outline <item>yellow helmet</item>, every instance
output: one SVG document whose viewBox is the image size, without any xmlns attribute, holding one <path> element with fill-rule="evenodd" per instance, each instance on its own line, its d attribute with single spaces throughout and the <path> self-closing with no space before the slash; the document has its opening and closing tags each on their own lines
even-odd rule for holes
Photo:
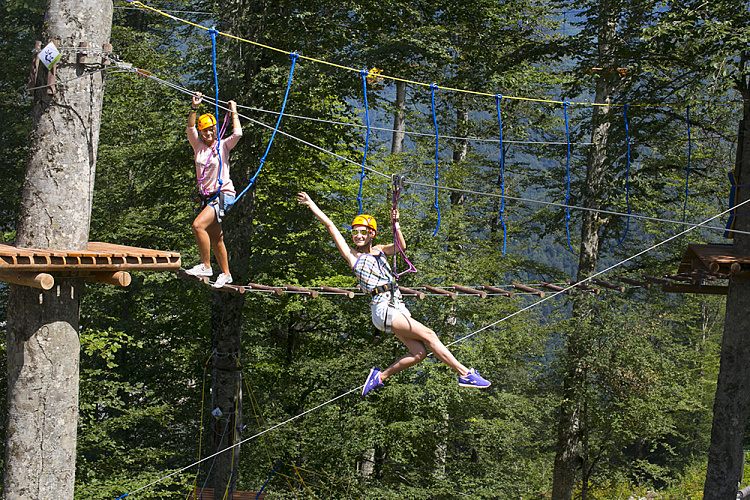
<svg viewBox="0 0 750 500">
<path fill-rule="evenodd" d="M 203 130 L 209 127 L 214 126 L 218 123 L 215 118 L 212 114 L 207 113 L 200 116 L 198 120 L 197 126 L 198 130 Z"/>
<path fill-rule="evenodd" d="M 364 226 L 370 229 L 374 232 L 374 235 L 377 235 L 377 225 L 376 221 L 371 215 L 362 214 L 355 217 L 351 225 L 353 227 L 359 225 Z"/>
</svg>

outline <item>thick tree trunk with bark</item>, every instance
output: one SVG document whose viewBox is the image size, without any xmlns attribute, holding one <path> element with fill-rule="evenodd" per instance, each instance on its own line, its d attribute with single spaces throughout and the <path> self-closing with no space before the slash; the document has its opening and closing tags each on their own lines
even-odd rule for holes
<svg viewBox="0 0 750 500">
<path fill-rule="evenodd" d="M 747 336 L 750 331 L 750 278 L 730 276 L 726 305 L 725 325 L 722 342 L 720 368 L 714 405 L 714 413 L 708 459 L 708 465 L 703 498 L 707 500 L 735 500 L 744 464 L 742 447 L 747 421 L 750 416 L 750 343 Z M 750 185 L 750 83 L 742 82 L 741 94 L 744 100 L 743 120 L 740 122 L 735 172 L 738 185 Z M 736 255 L 750 255 L 750 235 L 735 233 L 733 248 Z M 737 216 L 734 228 L 740 231 L 750 231 L 750 216 Z M 738 188 L 735 199 L 738 204 L 750 199 L 750 188 Z M 746 204 L 737 211 L 746 214 L 749 208 Z"/>
<path fill-rule="evenodd" d="M 79 347 L 78 335 L 80 298 L 83 287 L 82 278 L 57 278 L 55 287 L 45 292 L 11 284 L 7 330 L 8 410 L 3 495 L 6 500 L 73 498 L 78 407 Z M 89 58 L 90 65 L 78 64 L 75 52 L 61 50 L 62 56 L 56 66 L 56 80 L 64 83 L 55 86 L 53 94 L 44 89 L 36 90 L 28 161 L 19 214 L 16 243 L 20 248 L 85 249 L 88 237 L 103 92 L 103 73 L 92 71 L 100 67 L 100 58 Z M 42 43 L 60 39 L 60 48 L 78 47 L 79 42 L 87 42 L 90 49 L 99 50 L 109 41 L 113 5 L 110 0 L 49 0 Z M 47 71 L 41 65 L 37 85 L 46 84 Z"/>
<path fill-rule="evenodd" d="M 582 360 L 585 347 L 575 333 L 566 338 L 566 351 L 568 367 L 563 379 L 563 396 L 558 423 L 558 434 L 554 464 L 552 498 L 559 500 L 571 500 L 575 485 L 576 472 L 580 463 L 580 440 L 584 430 L 585 414 L 582 400 L 583 388 L 586 383 L 586 368 Z M 611 121 L 609 103 L 617 83 L 617 74 L 613 69 L 612 46 L 610 42 L 614 36 L 616 25 L 612 22 L 603 24 L 598 34 L 600 61 L 603 70 L 597 82 L 594 102 L 606 106 L 593 106 L 591 149 L 587 158 L 586 180 L 583 189 L 582 206 L 596 210 L 601 208 L 603 191 L 608 164 L 606 150 L 610 133 Z M 583 211 L 577 280 L 582 279 L 595 271 L 599 259 L 602 225 L 606 223 L 597 212 Z M 588 306 L 585 300 L 577 300 L 573 306 L 572 316 L 582 318 L 588 314 Z"/>
<path fill-rule="evenodd" d="M 406 83 L 401 81 L 396 81 L 396 97 L 395 104 L 396 110 L 394 114 L 393 132 L 392 137 L 391 154 L 402 153 L 405 134 L 405 110 L 406 88 Z"/>
</svg>

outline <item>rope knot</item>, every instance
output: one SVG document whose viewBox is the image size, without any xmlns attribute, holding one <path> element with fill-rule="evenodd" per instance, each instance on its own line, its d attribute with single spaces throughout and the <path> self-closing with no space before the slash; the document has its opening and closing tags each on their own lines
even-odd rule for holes
<svg viewBox="0 0 750 500">
<path fill-rule="evenodd" d="M 300 57 L 297 51 L 292 51 L 294 52 L 290 52 L 290 57 L 292 61 L 296 61 Z"/>
</svg>

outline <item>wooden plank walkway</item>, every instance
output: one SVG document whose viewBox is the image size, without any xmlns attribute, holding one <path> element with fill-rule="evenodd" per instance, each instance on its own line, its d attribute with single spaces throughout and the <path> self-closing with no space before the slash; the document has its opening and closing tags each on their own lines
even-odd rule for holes
<svg viewBox="0 0 750 500">
<path fill-rule="evenodd" d="M 98 242 L 89 242 L 86 250 L 63 250 L 18 248 L 12 243 L 0 243 L 0 272 L 11 271 L 60 272 L 88 271 L 93 272 L 116 271 L 177 271 L 181 265 L 180 253 L 155 250 Z"/>
</svg>

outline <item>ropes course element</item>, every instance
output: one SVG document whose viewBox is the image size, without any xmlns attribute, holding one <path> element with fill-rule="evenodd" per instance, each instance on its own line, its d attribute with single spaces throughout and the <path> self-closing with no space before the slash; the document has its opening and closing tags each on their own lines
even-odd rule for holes
<svg viewBox="0 0 750 500">
<path fill-rule="evenodd" d="M 629 216 L 631 212 L 629 201 L 629 182 L 630 160 L 630 142 L 628 125 L 627 112 L 628 106 L 627 104 L 623 106 L 623 113 L 626 136 L 626 143 L 627 151 L 626 155 L 627 161 L 625 182 L 626 202 L 628 217 L 626 217 L 626 228 L 622 238 L 617 242 L 618 247 L 624 241 L 629 229 L 630 218 Z M 684 213 L 683 215 L 683 223 L 684 221 Z"/>
<path fill-rule="evenodd" d="M 688 105 L 686 109 L 687 137 L 688 135 L 688 149 L 686 170 L 685 189 L 685 198 L 683 208 L 683 217 L 682 219 L 684 224 L 686 217 L 686 210 L 688 201 L 689 189 L 689 181 L 690 167 L 692 147 L 691 139 L 690 116 L 690 106 Z"/>
<path fill-rule="evenodd" d="M 394 277 L 393 284 L 395 288 L 397 279 L 402 275 L 408 273 L 418 273 L 417 269 L 413 265 L 406 256 L 397 236 L 396 221 L 392 219 L 392 230 L 394 237 L 394 245 L 397 251 L 393 254 L 393 275 Z M 392 177 L 393 184 L 392 205 L 392 212 L 397 210 L 404 177 L 394 174 Z M 408 266 L 406 270 L 400 273 L 396 272 L 397 255 L 400 254 L 407 265 Z"/>
<path fill-rule="evenodd" d="M 504 96 L 497 94 L 499 95 L 495 95 L 496 108 L 499 128 L 500 154 L 500 181 L 501 195 L 500 202 L 499 217 L 503 230 L 503 247 L 502 254 L 505 255 L 506 251 L 506 245 L 507 235 L 506 226 L 503 218 L 505 197 L 504 196 L 505 192 L 504 181 L 504 151 L 503 142 L 502 121 L 500 109 L 500 101 Z"/>
<path fill-rule="evenodd" d="M 701 222 L 661 241 L 602 270 L 571 284 L 566 287 L 500 319 L 484 326 L 446 345 L 448 347 L 464 341 L 500 324 L 551 299 L 583 285 L 613 270 L 694 230 L 734 210 L 750 203 L 750 198 Z M 360 392 L 364 385 L 362 384 L 349 390 L 294 416 L 242 440 L 234 445 L 164 476 L 121 496 L 117 500 L 121 499 L 150 487 L 200 464 L 220 454 L 266 434 L 271 431 L 283 426 L 355 392 Z M 427 354 L 432 357 L 432 352 Z"/>
<path fill-rule="evenodd" d="M 436 236 L 440 226 L 441 218 L 438 197 L 438 189 L 439 173 L 438 171 L 439 135 L 436 115 L 435 100 L 435 91 L 438 87 L 434 83 L 430 85 L 431 93 L 431 103 L 433 120 L 435 131 L 435 173 L 434 177 L 435 185 L 435 200 L 434 207 L 436 208 L 438 215 L 438 219 L 436 228 L 432 236 Z"/>
<path fill-rule="evenodd" d="M 616 216 L 630 217 L 641 220 L 694 227 L 699 224 L 678 221 L 669 219 L 603 209 L 597 209 L 522 197 L 504 195 L 504 199 L 524 203 L 543 205 L 551 207 L 579 210 Z M 117 66 L 122 68 L 123 72 L 133 72 L 142 77 L 147 78 L 185 94 L 192 96 L 194 92 L 184 87 L 159 78 L 144 70 L 134 67 L 128 63 L 121 63 Z M 346 157 L 288 133 L 282 130 L 277 130 L 278 133 L 318 151 L 329 155 L 344 162 L 360 167 L 359 163 Z M 438 189 L 481 196 L 501 198 L 501 196 L 494 193 L 444 186 L 438 186 Z M 237 115 L 258 126 L 274 131 L 273 127 L 262 122 L 242 114 Z M 404 180 L 405 184 L 431 189 L 435 186 L 413 181 Z M 390 176 L 370 167 L 364 166 L 367 171 L 386 179 L 390 179 Z M 726 227 L 699 225 L 703 229 L 725 231 Z M 750 234 L 750 231 L 732 230 L 737 234 Z M 229 108 L 220 106 L 220 108 L 229 111 Z M 203 98 L 210 102 L 208 97 Z"/>
<path fill-rule="evenodd" d="M 565 204 L 568 205 L 570 196 L 570 138 L 568 118 L 567 108 L 569 103 L 566 100 L 563 104 L 567 146 L 566 169 L 566 187 Z M 570 209 L 566 207 L 566 228 L 567 240 L 570 251 L 574 253 L 571 245 L 570 236 Z"/>
<path fill-rule="evenodd" d="M 365 167 L 367 158 L 370 134 L 370 126 L 369 111 L 367 97 L 367 78 L 370 72 L 366 70 L 362 70 L 361 74 L 363 90 L 365 114 L 366 128 L 367 126 L 363 159 L 362 162 L 362 166 L 360 178 L 359 192 L 357 198 L 359 209 L 357 216 L 362 214 L 362 194 L 363 182 L 366 175 Z"/>
<path fill-rule="evenodd" d="M 235 198 L 234 203 L 236 203 L 254 184 L 263 167 L 272 144 L 281 122 L 286 104 L 288 99 L 290 89 L 293 77 L 296 62 L 299 58 L 299 55 L 295 52 L 290 52 L 291 61 L 292 61 L 286 89 L 280 113 L 267 147 L 263 156 L 260 160 L 260 164 L 256 172 L 250 180 L 248 184 Z"/>
<path fill-rule="evenodd" d="M 212 29 L 176 16 L 149 6 L 137 0 L 124 0 L 132 5 L 144 9 L 198 29 L 208 30 Z M 535 102 L 553 104 L 567 104 L 587 106 L 611 106 L 611 103 L 573 102 L 517 96 L 504 96 L 508 99 L 530 102 Z M 219 35 L 271 51 L 282 53 L 288 53 L 288 51 L 223 32 L 217 31 Z M 316 63 L 351 72 L 357 73 L 362 70 L 307 56 L 300 55 L 301 59 Z M 414 86 L 429 87 L 434 85 L 379 73 L 377 77 L 398 82 L 403 82 Z M 440 87 L 444 90 L 478 96 L 493 97 L 494 93 L 485 92 L 449 87 Z M 644 104 L 632 104 L 632 106 L 643 107 L 674 107 L 680 104 Z"/>
</svg>

